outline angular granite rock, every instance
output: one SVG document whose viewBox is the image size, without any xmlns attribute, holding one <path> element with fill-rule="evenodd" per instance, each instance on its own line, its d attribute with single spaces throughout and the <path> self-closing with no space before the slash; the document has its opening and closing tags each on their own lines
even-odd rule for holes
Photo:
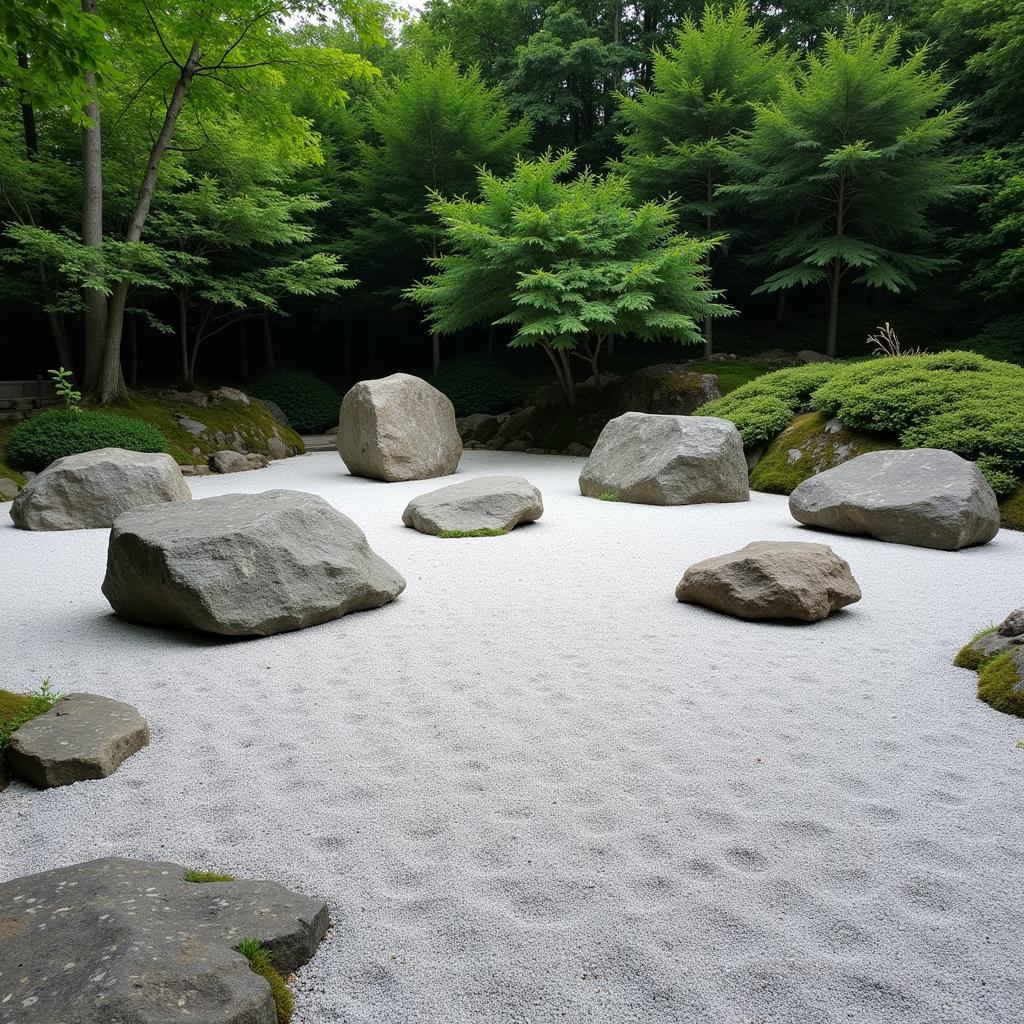
<svg viewBox="0 0 1024 1024">
<path fill-rule="evenodd" d="M 463 446 L 456 425 L 453 405 L 447 397 L 424 380 L 404 373 L 397 373 L 385 378 L 358 382 L 344 397 L 340 409 L 337 449 L 351 474 L 388 481 L 424 479 L 453 474 L 457 469 Z"/>
<path fill-rule="evenodd" d="M 94 694 L 73 693 L 60 700 L 48 711 L 24 724 L 13 734 L 8 752 L 8 763 L 12 774 L 40 788 L 52 788 L 86 780 L 102 779 L 110 775 L 129 757 L 149 742 L 149 730 L 145 720 L 134 706 Z"/>
<path fill-rule="evenodd" d="M 580 493 L 595 498 L 609 493 L 620 501 L 660 505 L 678 505 L 709 502 L 736 502 L 749 500 L 747 469 L 740 433 L 730 421 L 713 417 L 659 415 L 628 412 L 610 421 L 604 428 L 579 477 Z"/>
<path fill-rule="evenodd" d="M 326 904 L 291 891 L 274 882 L 245 880 L 198 884 L 185 882 L 181 865 L 119 858 L 105 858 L 0 883 L 0 1021 L 22 1024 L 162 1024 L 187 1020 L 199 1024 L 276 1024 L 276 1014 L 269 986 L 233 948 L 245 937 L 262 941 L 278 971 L 286 976 L 310 960 L 329 926 Z"/>
<path fill-rule="evenodd" d="M 177 464 L 170 455 L 162 453 L 142 453 L 115 448 L 105 448 L 58 459 L 27 483 L 12 503 L 10 513 L 15 525 L 22 529 L 52 531 L 110 527 L 117 516 L 131 509 L 151 504 L 189 501 L 191 493 Z"/>
<path fill-rule="evenodd" d="M 976 465 L 947 450 L 923 448 L 918 449 L 868 452 L 801 482 L 789 497 L 791 515 L 803 524 L 845 533 L 866 535 L 889 542 L 947 550 L 988 543 L 1001 527 L 996 495 Z"/>
<path fill-rule="evenodd" d="M 245 471 L 254 468 L 244 454 L 231 450 L 221 450 L 210 456 L 208 462 L 210 467 L 214 472 L 222 474 Z"/>
<path fill-rule="evenodd" d="M 509 476 L 485 476 L 443 487 L 411 499 L 403 514 L 403 523 L 423 533 L 435 535 L 451 531 L 469 532 L 486 529 L 510 530 L 521 523 L 537 520 L 544 513 L 541 492 L 524 478 Z"/>
<path fill-rule="evenodd" d="M 822 620 L 834 611 L 860 600 L 861 592 L 846 561 L 839 557 L 826 545 L 797 542 L 766 541 L 752 543 L 737 551 L 698 562 L 688 568 L 676 589 L 678 601 L 697 604 L 744 619 L 758 620 L 793 619 L 812 622 Z"/>
<path fill-rule="evenodd" d="M 393 600 L 405 587 L 405 579 L 373 552 L 359 526 L 320 497 L 296 491 L 274 490 L 256 494 L 234 494 L 137 510 L 118 518 L 111 531 L 103 592 L 118 615 L 135 622 L 195 629 L 222 635 L 269 635 L 322 623 L 362 609 L 377 608 Z"/>
</svg>

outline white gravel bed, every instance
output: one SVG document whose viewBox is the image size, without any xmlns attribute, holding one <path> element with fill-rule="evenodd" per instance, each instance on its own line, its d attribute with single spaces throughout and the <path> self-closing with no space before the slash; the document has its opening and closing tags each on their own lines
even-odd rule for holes
<svg viewBox="0 0 1024 1024">
<path fill-rule="evenodd" d="M 469 451 L 457 477 L 397 485 L 351 478 L 331 453 L 277 462 L 264 471 L 189 480 L 195 497 L 280 487 L 317 492 L 353 518 L 409 585 L 394 604 L 304 631 L 260 640 L 229 641 L 128 624 L 114 616 L 101 593 L 107 532 L 29 533 L 0 525 L 3 687 L 32 690 L 47 676 L 58 691 L 87 690 L 136 704 L 150 722 L 152 743 L 107 780 L 38 793 L 16 783 L 0 797 L 0 879 L 110 854 L 162 859 L 278 881 L 328 900 L 335 926 L 329 939 L 296 980 L 296 1024 L 547 1024 L 553 1022 L 1020 1024 L 1024 1000 L 1024 723 L 975 700 L 975 676 L 950 664 L 968 635 L 1024 603 L 1024 536 L 1004 531 L 986 547 L 948 553 L 812 532 L 791 521 L 784 498 L 755 494 L 750 503 L 663 509 L 582 498 L 575 487 L 581 459 Z M 863 591 L 863 601 L 817 625 L 753 624 L 675 602 L 673 589 L 688 564 L 758 539 L 822 539 L 848 560 Z M 411 496 L 477 473 L 525 475 L 544 492 L 545 517 L 504 537 L 444 541 L 403 527 L 400 514 Z"/>
</svg>

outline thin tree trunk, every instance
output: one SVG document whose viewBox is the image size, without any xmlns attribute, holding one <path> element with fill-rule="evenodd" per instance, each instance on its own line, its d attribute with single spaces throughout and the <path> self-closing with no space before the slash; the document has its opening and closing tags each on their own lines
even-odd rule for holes
<svg viewBox="0 0 1024 1024">
<path fill-rule="evenodd" d="M 836 258 L 833 262 L 832 277 L 830 283 L 830 296 L 827 347 L 827 354 L 832 357 L 836 357 L 837 349 L 837 338 L 839 303 L 841 279 L 841 262 Z"/>
<path fill-rule="evenodd" d="M 587 350 L 588 358 L 590 362 L 594 394 L 597 394 L 601 388 L 601 383 L 599 367 L 599 358 L 604 339 L 599 335 L 593 348 Z"/>
<path fill-rule="evenodd" d="M 101 249 L 103 242 L 103 187 L 100 113 L 94 72 L 88 71 L 83 75 L 90 98 L 84 109 L 88 122 L 83 131 L 83 204 L 82 237 L 83 245 Z M 102 291 L 84 288 L 85 318 L 84 391 L 95 394 L 101 392 L 101 376 L 104 359 L 104 340 L 107 326 L 108 308 L 107 298 Z M 87 14 L 95 15 L 96 0 L 82 0 L 82 10 Z"/>
<path fill-rule="evenodd" d="M 275 367 L 276 363 L 273 341 L 270 325 L 269 315 L 265 311 L 262 316 L 262 321 L 265 362 L 267 369 L 271 370 Z"/>
<path fill-rule="evenodd" d="M 138 335 L 137 324 L 138 318 L 137 314 L 133 313 L 130 318 L 129 325 L 130 347 L 131 359 L 130 368 L 130 384 L 133 389 L 137 386 L 138 378 Z"/>
<path fill-rule="evenodd" d="M 713 326 L 711 314 L 706 314 L 703 323 L 704 349 L 704 358 L 709 360 L 713 352 Z M 706 231 L 709 238 L 711 236 L 712 226 L 712 216 L 710 208 L 713 198 L 713 186 L 712 175 L 709 168 L 706 177 L 706 200 L 707 204 L 706 221 Z M 711 260 L 709 257 L 708 266 L 708 284 L 712 284 L 712 272 Z"/>
<path fill-rule="evenodd" d="M 786 313 L 786 305 L 787 289 L 782 289 L 777 293 L 775 321 L 778 325 L 785 321 Z"/>
<path fill-rule="evenodd" d="M 575 406 L 576 402 L 575 382 L 570 359 L 568 353 L 563 349 L 559 349 L 557 353 L 562 365 L 564 382 L 563 386 L 570 406 Z"/>
<path fill-rule="evenodd" d="M 188 321 L 188 299 L 187 288 L 183 288 L 179 293 L 179 327 L 178 331 L 181 380 L 182 387 L 190 387 L 192 383 L 189 368 Z"/>
<path fill-rule="evenodd" d="M 558 357 L 548 343 L 542 341 L 542 347 L 551 362 L 554 369 L 557 380 L 569 405 L 575 405 L 575 397 L 574 388 L 571 388 L 567 382 L 564 368 Z"/>
<path fill-rule="evenodd" d="M 239 323 L 239 351 L 241 379 L 246 382 L 249 380 L 248 345 L 247 321 L 243 318 Z"/>
<path fill-rule="evenodd" d="M 34 160 L 38 155 L 38 136 L 34 108 L 27 95 L 22 91 L 19 97 L 25 143 L 29 158 Z M 29 67 L 27 53 L 17 52 L 17 64 L 23 70 L 27 71 Z"/>
</svg>

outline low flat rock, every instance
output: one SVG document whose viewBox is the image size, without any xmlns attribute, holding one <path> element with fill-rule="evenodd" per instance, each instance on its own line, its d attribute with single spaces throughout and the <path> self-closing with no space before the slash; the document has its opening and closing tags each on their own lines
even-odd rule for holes
<svg viewBox="0 0 1024 1024">
<path fill-rule="evenodd" d="M 115 448 L 105 448 L 58 459 L 27 483 L 12 503 L 10 514 L 17 527 L 28 530 L 52 531 L 110 527 L 116 517 L 131 509 L 151 504 L 189 501 L 191 493 L 177 464 L 170 455 L 162 453 L 142 453 Z"/>
<path fill-rule="evenodd" d="M 720 418 L 627 412 L 606 424 L 579 476 L 580 493 L 592 497 L 611 496 L 620 501 L 659 505 L 679 505 L 712 502 L 736 502 L 749 500 L 747 469 L 740 433 L 731 422 Z"/>
<path fill-rule="evenodd" d="M 326 904 L 265 880 L 197 884 L 184 882 L 182 865 L 107 857 L 0 883 L 0 1022 L 18 1024 L 170 1024 L 187 1020 L 203 1024 L 276 1024 L 276 1014 L 268 983 L 250 970 L 247 960 L 233 949 L 243 938 L 257 938 L 267 947 L 276 968 L 285 976 L 310 960 L 330 924 Z"/>
<path fill-rule="evenodd" d="M 341 404 L 336 446 L 350 474 L 387 481 L 425 479 L 448 475 L 456 472 L 463 448 L 456 424 L 453 405 L 445 395 L 421 378 L 402 373 L 397 373 L 385 378 L 359 382 L 345 394 Z"/>
<path fill-rule="evenodd" d="M 117 613 L 132 622 L 188 628 L 229 636 L 269 635 L 330 621 L 351 612 L 379 607 L 395 599 L 407 585 L 399 573 L 372 551 L 360 527 L 320 497 L 298 491 L 274 490 L 256 494 L 233 494 L 136 510 L 117 519 L 111 531 L 103 593 Z"/>
<path fill-rule="evenodd" d="M 790 494 L 789 509 L 794 518 L 803 524 L 851 534 L 865 535 L 889 542 L 946 550 L 987 543 L 996 535 L 1001 525 L 996 495 L 976 465 L 948 450 L 918 449 L 868 452 L 805 480 Z"/>
<path fill-rule="evenodd" d="M 535 521 L 544 513 L 541 492 L 524 478 L 511 476 L 485 476 L 443 487 L 419 496 L 410 501 L 403 514 L 403 523 L 423 533 L 435 535 L 451 531 L 467 532 L 484 529 L 510 530 L 521 523 Z"/>
<path fill-rule="evenodd" d="M 148 725 L 140 713 L 131 705 L 95 694 L 73 693 L 58 701 L 50 710 L 22 725 L 13 735 L 8 752 L 8 761 L 11 772 L 22 780 L 41 788 L 59 787 L 81 781 L 107 778 L 126 760 L 149 742 Z"/>
<path fill-rule="evenodd" d="M 861 593 L 848 564 L 826 545 L 798 542 L 763 541 L 750 543 L 740 550 L 698 562 L 688 568 L 676 589 L 676 600 L 700 605 L 744 619 L 757 620 L 793 619 L 812 622 L 823 619 L 833 612 L 860 600 Z"/>
</svg>

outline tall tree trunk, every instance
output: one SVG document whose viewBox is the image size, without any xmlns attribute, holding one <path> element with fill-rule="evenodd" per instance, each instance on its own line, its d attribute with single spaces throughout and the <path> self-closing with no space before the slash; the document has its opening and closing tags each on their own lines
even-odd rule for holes
<svg viewBox="0 0 1024 1024">
<path fill-rule="evenodd" d="M 268 313 L 264 312 L 262 315 L 262 322 L 264 349 L 265 363 L 267 370 L 275 369 L 276 361 L 273 340 Z"/>
<path fill-rule="evenodd" d="M 187 288 L 183 287 L 178 295 L 179 307 L 179 323 L 178 328 L 181 387 L 191 387 L 192 383 L 190 375 L 189 364 L 188 327 L 188 309 L 189 305 Z"/>
<path fill-rule="evenodd" d="M 183 105 L 186 93 L 201 60 L 200 42 L 194 40 L 188 57 L 181 69 L 170 98 L 159 134 L 152 144 L 134 208 L 125 235 L 125 242 L 139 242 L 153 200 L 159 168 L 171 142 L 177 120 Z M 130 282 L 123 280 L 116 283 L 108 304 L 107 326 L 98 392 L 101 403 L 115 401 L 126 393 L 121 366 L 121 347 L 124 313 Z"/>
<path fill-rule="evenodd" d="M 240 370 L 241 378 L 243 382 L 247 382 L 249 378 L 248 343 L 247 321 L 243 318 L 239 323 L 239 348 Z"/>
<path fill-rule="evenodd" d="M 706 175 L 706 199 L 707 207 L 705 220 L 707 236 L 711 238 L 712 228 L 712 221 L 711 204 L 713 200 L 713 183 L 711 171 L 709 168 Z M 703 324 L 704 348 L 704 358 L 709 360 L 713 352 L 713 326 L 711 314 L 705 314 Z M 711 284 L 713 270 L 710 257 L 708 263 L 708 283 Z"/>
<path fill-rule="evenodd" d="M 833 262 L 830 284 L 830 295 L 827 346 L 827 354 L 832 357 L 836 357 L 837 349 L 837 339 L 838 319 L 841 279 L 841 261 L 837 258 Z"/>
<path fill-rule="evenodd" d="M 777 294 L 775 318 L 775 323 L 780 324 L 785 321 L 786 313 L 786 303 L 787 289 L 783 288 Z"/>
<path fill-rule="evenodd" d="M 90 99 L 83 109 L 88 121 L 83 130 L 83 203 L 82 236 L 83 245 L 101 249 L 103 242 L 103 187 L 100 112 L 94 72 L 86 71 L 84 77 Z M 103 292 L 95 289 L 84 289 L 85 318 L 84 391 L 93 394 L 102 393 L 101 381 L 108 313 L 107 299 Z M 82 0 L 82 11 L 95 16 L 96 0 Z"/>
<path fill-rule="evenodd" d="M 133 389 L 137 386 L 138 378 L 138 317 L 136 313 L 133 313 L 130 318 L 129 325 L 130 349 L 131 358 L 130 367 L 130 384 Z"/>
</svg>

